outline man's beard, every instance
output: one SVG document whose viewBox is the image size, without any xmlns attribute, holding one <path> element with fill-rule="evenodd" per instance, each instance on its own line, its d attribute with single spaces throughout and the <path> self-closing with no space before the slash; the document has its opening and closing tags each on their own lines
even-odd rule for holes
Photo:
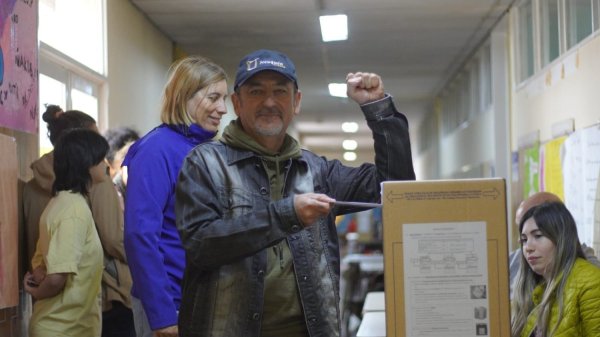
<svg viewBox="0 0 600 337">
<path fill-rule="evenodd" d="M 276 126 L 264 127 L 257 126 L 256 129 L 256 133 L 263 136 L 274 136 L 278 135 L 282 132 L 283 128 L 283 123 L 280 123 L 280 124 Z"/>
<path fill-rule="evenodd" d="M 267 119 L 268 118 L 272 120 L 278 118 L 278 123 L 270 122 L 268 126 L 264 126 L 266 127 L 261 126 L 260 120 L 256 122 L 255 126 L 255 130 L 257 134 L 264 136 L 275 136 L 280 134 L 283 130 L 283 122 L 282 118 L 283 114 L 281 111 L 273 109 L 274 110 L 268 109 L 270 110 L 264 111 Z"/>
</svg>

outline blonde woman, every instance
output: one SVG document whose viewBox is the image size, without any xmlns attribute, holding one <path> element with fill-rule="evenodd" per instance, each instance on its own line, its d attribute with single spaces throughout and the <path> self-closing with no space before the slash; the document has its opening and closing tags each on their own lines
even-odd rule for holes
<svg viewBox="0 0 600 337">
<path fill-rule="evenodd" d="M 181 301 L 181 283 L 185 266 L 185 254 L 175 224 L 175 185 L 184 158 L 193 147 L 214 137 L 218 130 L 221 118 L 226 112 L 225 100 L 227 95 L 226 74 L 220 66 L 202 57 L 194 56 L 182 59 L 173 65 L 164 91 L 161 112 L 162 123 L 132 145 L 122 165 L 128 167 L 128 180 L 125 210 L 125 248 L 133 279 L 132 300 L 137 337 L 156 336 L 178 336 L 177 324 L 179 305 Z"/>
<path fill-rule="evenodd" d="M 525 213 L 519 225 L 522 249 L 521 264 L 514 291 L 512 311 L 511 337 L 600 337 L 600 269 L 587 261 L 579 243 L 575 221 L 565 206 L 559 202 L 550 202 L 534 207 Z"/>
</svg>

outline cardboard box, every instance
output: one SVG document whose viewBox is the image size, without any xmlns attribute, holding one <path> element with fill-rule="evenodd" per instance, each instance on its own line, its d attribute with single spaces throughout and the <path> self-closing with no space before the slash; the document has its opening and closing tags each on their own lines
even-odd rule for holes
<svg viewBox="0 0 600 337">
<path fill-rule="evenodd" d="M 382 187 L 385 287 L 386 329 L 388 337 L 477 337 L 481 336 L 510 337 L 510 316 L 508 274 L 508 249 L 506 211 L 505 184 L 504 179 L 470 179 L 457 180 L 384 182 Z"/>
</svg>

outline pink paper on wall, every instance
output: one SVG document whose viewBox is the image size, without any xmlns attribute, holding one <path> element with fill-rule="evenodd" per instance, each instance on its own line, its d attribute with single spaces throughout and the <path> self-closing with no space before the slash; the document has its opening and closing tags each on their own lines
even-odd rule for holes
<svg viewBox="0 0 600 337">
<path fill-rule="evenodd" d="M 37 133 L 39 113 L 38 94 L 38 71 L 37 22 L 38 2 L 33 0 L 1 0 L 0 5 L 0 126 L 31 133 Z"/>
</svg>

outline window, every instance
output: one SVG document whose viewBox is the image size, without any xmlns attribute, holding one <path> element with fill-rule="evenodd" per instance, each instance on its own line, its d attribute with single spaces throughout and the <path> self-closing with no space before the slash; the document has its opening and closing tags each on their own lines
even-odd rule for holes
<svg viewBox="0 0 600 337">
<path fill-rule="evenodd" d="M 74 108 L 85 112 L 91 116 L 98 122 L 99 98 L 99 87 L 90 81 L 74 73 L 70 75 L 71 82 L 70 94 L 71 100 L 71 104 Z"/>
<path fill-rule="evenodd" d="M 559 0 L 545 0 L 539 2 L 540 6 L 541 36 L 542 60 L 542 67 L 550 63 L 558 57 L 560 53 L 559 15 Z"/>
<path fill-rule="evenodd" d="M 492 103 L 492 80 L 491 57 L 491 51 L 489 43 L 486 43 L 468 63 L 445 87 L 443 92 L 440 96 L 441 109 L 440 110 L 440 119 L 442 135 L 447 135 L 460 127 L 464 127 L 479 115 L 489 110 Z"/>
<path fill-rule="evenodd" d="M 93 70 L 101 74 L 105 74 L 105 35 L 104 0 L 40 0 L 39 7 L 39 27 L 38 32 L 40 40 Z"/>
<path fill-rule="evenodd" d="M 437 142 L 438 137 L 438 133 L 436 119 L 436 114 L 433 112 L 429 112 L 424 118 L 419 128 L 418 136 L 419 140 L 418 145 L 418 149 L 419 153 L 421 153 L 428 149 L 433 147 Z"/>
<path fill-rule="evenodd" d="M 470 98 L 469 120 L 473 119 L 475 116 L 481 113 L 480 102 L 481 98 L 480 89 L 481 91 L 480 76 L 480 71 L 479 60 L 476 58 L 473 62 L 469 74 L 469 86 L 470 90 L 469 94 Z"/>
<path fill-rule="evenodd" d="M 59 105 L 65 110 L 80 110 L 90 115 L 101 125 L 102 120 L 98 114 L 106 104 L 101 89 L 106 85 L 105 68 L 105 20 L 104 16 L 105 0 L 40 0 L 39 7 L 39 20 L 38 35 L 40 40 L 39 59 L 40 86 L 39 91 L 40 98 L 40 118 L 39 133 L 40 155 L 53 149 L 47 135 L 47 127 L 41 116 L 45 109 L 45 104 L 54 104 Z"/>
<path fill-rule="evenodd" d="M 593 0 L 593 5 L 592 3 L 593 9 L 593 14 L 594 26 L 594 30 L 599 30 L 600 28 L 600 0 Z"/>
<path fill-rule="evenodd" d="M 482 112 L 488 109 L 492 103 L 492 81 L 491 58 L 491 50 L 488 44 L 483 50 L 481 54 L 481 81 L 481 98 L 480 100 L 481 104 L 480 109 Z"/>
<path fill-rule="evenodd" d="M 443 127 L 444 134 L 448 134 L 455 130 L 460 124 L 461 120 L 461 116 L 463 112 L 463 101 L 462 96 L 463 82 L 460 77 L 453 81 L 453 82 L 449 87 L 449 93 L 444 99 L 443 115 L 444 117 L 444 129 Z"/>
<path fill-rule="evenodd" d="M 39 64 L 40 74 L 40 111 L 39 138 L 40 154 L 46 153 L 52 150 L 52 145 L 47 136 L 47 127 L 41 116 L 46 109 L 45 104 L 53 104 L 61 106 L 65 111 L 73 109 L 80 110 L 88 114 L 99 122 L 100 99 L 102 96 L 100 90 L 102 83 L 96 78 L 88 76 L 83 76 L 86 74 L 75 67 L 70 63 L 65 61 L 57 62 L 58 56 L 52 54 L 51 48 L 42 43 L 40 50 L 40 60 Z"/>
<path fill-rule="evenodd" d="M 42 114 L 46 109 L 46 104 L 60 105 L 64 110 L 66 106 L 66 84 L 59 80 L 53 78 L 44 74 L 39 74 L 40 98 L 39 100 L 40 104 L 39 110 Z M 47 127 L 45 122 L 39 117 L 39 147 L 40 155 L 52 151 L 52 145 L 47 135 Z"/>
<path fill-rule="evenodd" d="M 470 93 L 470 89 L 469 74 L 468 72 L 461 75 L 462 77 L 459 83 L 459 114 L 457 124 L 457 126 L 462 125 L 469 120 L 471 100 Z"/>
<path fill-rule="evenodd" d="M 533 75 L 534 71 L 534 54 L 533 31 L 533 19 L 532 0 L 525 0 L 518 8 L 518 33 L 519 59 L 520 63 L 519 72 L 519 80 L 522 81 Z"/>
<path fill-rule="evenodd" d="M 584 39 L 592 33 L 592 12 L 592 0 L 566 0 L 565 5 L 566 15 L 566 22 L 567 42 L 568 48 L 572 47 Z"/>
<path fill-rule="evenodd" d="M 455 129 L 457 125 L 457 110 L 458 112 L 457 102 L 456 85 L 451 85 L 447 94 L 444 96 L 442 104 L 442 122 L 443 120 L 442 128 L 443 134 L 446 135 Z"/>
</svg>

